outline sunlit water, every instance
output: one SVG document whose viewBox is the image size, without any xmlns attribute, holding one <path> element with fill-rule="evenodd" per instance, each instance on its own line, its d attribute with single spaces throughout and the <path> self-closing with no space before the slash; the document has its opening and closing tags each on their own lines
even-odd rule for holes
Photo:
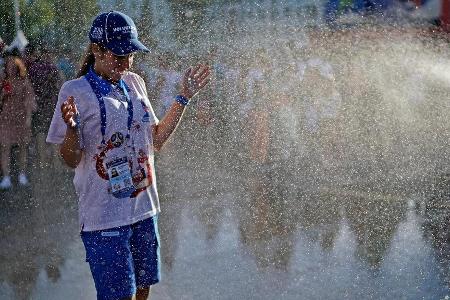
<svg viewBox="0 0 450 300">
<path fill-rule="evenodd" d="M 156 167 L 162 212 L 160 218 L 163 281 L 153 288 L 153 299 L 444 299 L 450 295 L 450 246 L 447 226 L 450 220 L 449 192 L 450 148 L 450 60 L 447 41 L 431 37 L 414 28 L 366 27 L 334 32 L 325 28 L 292 27 L 292 18 L 282 19 L 283 11 L 269 12 L 264 7 L 242 10 L 230 4 L 225 20 L 214 13 L 221 9 L 213 6 L 205 12 L 209 21 L 191 42 L 196 56 L 178 52 L 181 62 L 170 62 L 169 66 L 179 71 L 194 61 L 208 59 L 215 71 L 215 83 L 189 107 L 182 124 L 164 150 L 158 155 Z M 73 174 L 60 165 L 45 166 L 32 151 L 31 187 L 0 192 L 0 282 L 0 299 L 95 299 L 95 290 L 78 231 L 76 200 L 71 181 Z M 152 87 L 152 68 L 158 67 L 153 55 L 147 60 L 137 58 L 136 68 L 146 79 L 151 95 Z M 312 14 L 303 26 L 315 24 L 314 9 L 298 7 L 299 13 Z M 156 112 L 163 111 L 164 105 L 153 99 Z M 261 1 L 272 8 L 274 1 Z M 217 53 L 210 54 L 219 41 Z"/>
<path fill-rule="evenodd" d="M 292 198 L 280 198 L 272 192 L 257 189 L 252 193 L 241 184 L 245 178 L 232 178 L 221 183 L 221 188 L 212 190 L 189 190 L 194 183 L 184 169 L 185 183 L 170 182 L 171 194 L 163 192 L 160 224 L 162 241 L 163 275 L 162 282 L 154 287 L 154 299 L 406 299 L 441 299 L 450 294 L 448 287 L 449 247 L 445 222 L 450 216 L 450 212 L 439 205 L 426 209 L 423 196 L 398 197 L 394 195 L 353 190 L 324 190 L 299 194 Z M 76 208 L 68 172 L 60 172 L 57 180 L 47 171 L 36 169 L 33 177 L 35 184 L 27 191 L 16 190 L 2 194 L 1 215 L 1 299 L 94 299 L 95 292 L 88 266 L 84 261 L 84 250 L 77 232 Z M 257 185 L 263 183 L 257 178 L 252 184 Z"/>
</svg>

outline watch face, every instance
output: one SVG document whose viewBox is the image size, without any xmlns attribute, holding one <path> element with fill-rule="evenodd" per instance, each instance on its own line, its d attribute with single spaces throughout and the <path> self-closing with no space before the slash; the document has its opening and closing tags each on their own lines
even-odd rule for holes
<svg viewBox="0 0 450 300">
<path fill-rule="evenodd" d="M 124 138 L 122 133 L 120 132 L 115 132 L 111 137 L 111 142 L 114 146 L 115 147 L 119 147 L 123 144 Z"/>
</svg>

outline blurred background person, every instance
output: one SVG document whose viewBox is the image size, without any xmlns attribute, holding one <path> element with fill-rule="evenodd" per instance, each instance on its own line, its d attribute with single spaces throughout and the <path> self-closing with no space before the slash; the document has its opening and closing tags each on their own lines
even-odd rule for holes
<svg viewBox="0 0 450 300">
<path fill-rule="evenodd" d="M 38 48 L 32 47 L 28 57 L 28 70 L 29 78 L 34 89 L 36 98 L 37 108 L 36 112 L 33 116 L 32 121 L 33 135 L 36 140 L 36 148 L 40 167 L 45 167 L 52 164 L 53 159 L 59 163 L 59 158 L 57 154 L 57 150 L 55 146 L 46 144 L 45 139 L 53 114 L 54 108 L 56 104 L 59 90 L 63 81 L 63 76 L 55 63 L 52 55 L 46 46 L 41 46 Z"/>
<path fill-rule="evenodd" d="M 62 49 L 54 49 L 59 53 L 54 53 L 53 57 L 55 57 L 55 64 L 60 72 L 60 76 L 62 76 L 64 81 L 69 80 L 75 78 L 78 60 L 77 53 L 71 48 L 66 46 Z"/>
<path fill-rule="evenodd" d="M 269 92 L 267 84 L 270 73 L 270 59 L 266 50 L 266 49 L 262 48 L 257 51 L 247 75 L 246 96 L 245 104 L 248 112 L 246 134 L 249 134 L 246 138 L 247 142 L 250 160 L 259 167 L 265 166 L 268 161 L 268 151 L 270 130 L 268 121 L 269 113 L 266 109 L 266 105 Z"/>
<path fill-rule="evenodd" d="M 18 50 L 12 49 L 4 52 L 5 66 L 5 75 L 0 95 L 1 102 L 0 123 L 0 133 L 1 165 L 3 177 L 0 183 L 0 189 L 9 189 L 12 185 L 10 173 L 11 149 L 16 144 L 19 148 L 19 173 L 18 180 L 19 184 L 23 186 L 29 184 L 26 174 L 27 160 L 27 151 L 31 138 L 31 121 L 32 115 L 36 108 L 35 96 L 32 85 L 28 78 L 26 68 Z"/>
<path fill-rule="evenodd" d="M 0 36 L 0 82 L 2 82 L 4 77 L 4 61 L 3 56 L 2 54 L 6 47 L 6 45 L 2 38 Z"/>
<path fill-rule="evenodd" d="M 180 85 L 181 79 L 181 73 L 174 69 L 174 67 L 170 64 L 174 61 L 173 59 L 174 53 L 166 52 L 158 56 L 157 76 L 155 90 L 157 96 L 156 110 L 156 114 L 158 118 L 164 116 L 170 107 L 174 102 L 173 96 L 176 92 Z"/>
</svg>

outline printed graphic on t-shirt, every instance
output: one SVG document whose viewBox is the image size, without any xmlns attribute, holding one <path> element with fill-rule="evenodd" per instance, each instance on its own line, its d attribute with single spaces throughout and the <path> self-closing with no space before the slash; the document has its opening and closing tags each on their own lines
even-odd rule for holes
<svg viewBox="0 0 450 300">
<path fill-rule="evenodd" d="M 144 111 L 144 114 L 141 121 L 144 123 L 147 123 L 151 121 L 150 112 L 150 108 L 145 105 L 144 101 L 140 101 L 141 104 Z"/>
<path fill-rule="evenodd" d="M 143 130 L 140 123 L 133 122 L 130 138 L 128 140 L 123 132 L 116 132 L 107 140 L 106 144 L 98 147 L 99 151 L 94 157 L 96 164 L 96 170 L 99 177 L 110 182 L 109 191 L 115 198 L 124 198 L 128 197 L 133 198 L 148 187 L 152 185 L 152 169 L 147 152 L 142 148 L 146 145 L 141 143 L 136 147 L 132 138 Z"/>
</svg>

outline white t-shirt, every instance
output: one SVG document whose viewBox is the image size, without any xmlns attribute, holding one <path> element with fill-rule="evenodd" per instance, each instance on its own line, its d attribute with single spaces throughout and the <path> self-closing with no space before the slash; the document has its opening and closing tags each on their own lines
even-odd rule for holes
<svg viewBox="0 0 450 300">
<path fill-rule="evenodd" d="M 235 102 L 236 103 L 240 103 L 239 94 L 239 87 L 240 69 L 236 68 L 226 68 L 224 72 L 224 77 L 226 81 L 226 89 L 228 93 L 229 96 L 230 94 L 230 100 Z"/>
<path fill-rule="evenodd" d="M 154 163 L 154 154 L 151 125 L 159 123 L 150 104 L 143 79 L 134 73 L 129 72 L 122 77 L 129 89 L 129 94 L 133 108 L 133 118 L 128 143 L 126 138 L 128 130 L 127 122 L 129 114 L 127 101 L 105 81 L 98 77 L 95 77 L 112 90 L 102 92 L 105 105 L 106 119 L 106 129 L 104 139 L 107 146 L 102 143 L 101 122 L 99 102 L 88 81 L 83 77 L 65 82 L 60 91 L 58 101 L 47 137 L 47 143 L 62 144 L 67 127 L 62 118 L 60 108 L 62 104 L 69 96 L 73 96 L 80 115 L 80 126 L 82 158 L 75 170 L 74 183 L 75 189 L 79 199 L 79 218 L 81 231 L 90 231 L 106 229 L 131 224 L 157 214 L 160 210 L 159 201 L 156 186 Z M 118 198 L 112 193 L 114 181 L 107 176 L 115 177 L 110 172 L 111 167 L 108 163 L 124 154 L 130 161 L 130 172 L 136 189 L 132 195 L 124 198 Z"/>
<path fill-rule="evenodd" d="M 244 102 L 240 107 L 239 111 L 241 116 L 247 115 L 250 110 L 254 109 L 256 100 L 255 89 L 256 85 L 261 84 L 264 80 L 264 74 L 262 70 L 253 68 L 248 71 L 246 78 L 247 85 L 246 83 L 246 92 Z"/>
</svg>

